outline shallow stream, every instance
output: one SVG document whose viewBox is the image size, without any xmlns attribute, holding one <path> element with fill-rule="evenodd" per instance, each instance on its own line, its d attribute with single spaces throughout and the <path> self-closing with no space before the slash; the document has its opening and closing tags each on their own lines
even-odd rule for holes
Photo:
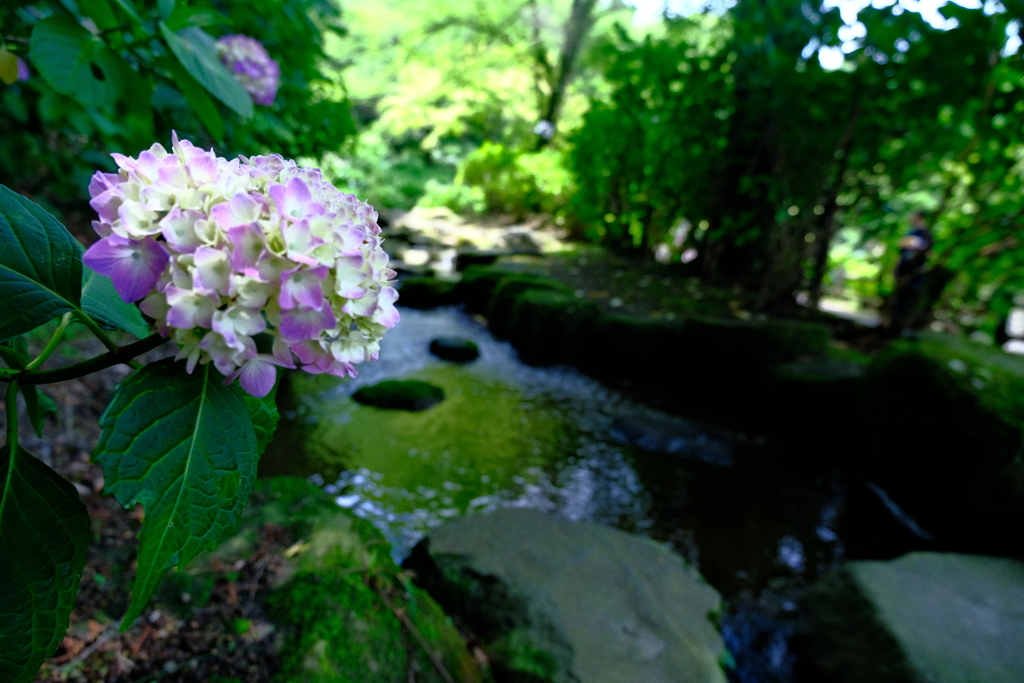
<svg viewBox="0 0 1024 683">
<path fill-rule="evenodd" d="M 608 389 L 570 368 L 533 368 L 519 363 L 512 347 L 491 337 L 485 327 L 454 308 L 422 311 L 402 309 L 403 322 L 386 336 L 378 362 L 361 366 L 359 378 L 346 380 L 295 373 L 291 378 L 281 431 L 261 464 L 263 474 L 291 474 L 313 477 L 344 506 L 376 524 L 393 544 L 393 556 L 400 562 L 419 538 L 448 517 L 506 506 L 525 506 L 551 511 L 573 519 L 611 525 L 667 543 L 699 569 L 728 602 L 721 627 L 737 666 L 731 677 L 742 682 L 792 681 L 797 660 L 791 641 L 800 610 L 800 597 L 809 583 L 845 556 L 838 525 L 845 496 L 837 472 L 780 465 L 765 449 L 706 425 L 664 415 Z M 355 403 L 351 396 L 358 388 L 390 379 L 421 379 L 444 389 L 445 401 L 423 412 L 384 410 Z M 443 336 L 468 338 L 479 344 L 481 358 L 464 366 L 445 362 L 428 353 L 430 340 Z"/>
</svg>

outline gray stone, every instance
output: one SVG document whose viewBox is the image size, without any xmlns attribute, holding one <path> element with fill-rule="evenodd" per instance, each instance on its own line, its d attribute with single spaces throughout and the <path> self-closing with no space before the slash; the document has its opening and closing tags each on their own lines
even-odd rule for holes
<svg viewBox="0 0 1024 683">
<path fill-rule="evenodd" d="M 711 620 L 721 608 L 721 597 L 685 561 L 661 544 L 620 531 L 525 509 L 503 509 L 490 514 L 465 516 L 447 523 L 418 545 L 404 565 L 417 573 L 419 581 L 446 610 L 459 616 L 483 641 L 493 663 L 496 680 L 571 683 L 723 683 L 727 680 L 719 662 L 726 651 L 721 637 Z"/>
<path fill-rule="evenodd" d="M 823 667 L 844 683 L 1017 683 L 1024 681 L 1024 563 L 1017 560 L 950 553 L 915 552 L 891 561 L 856 561 L 824 578 L 811 593 L 811 611 L 815 635 L 821 647 Z"/>
</svg>

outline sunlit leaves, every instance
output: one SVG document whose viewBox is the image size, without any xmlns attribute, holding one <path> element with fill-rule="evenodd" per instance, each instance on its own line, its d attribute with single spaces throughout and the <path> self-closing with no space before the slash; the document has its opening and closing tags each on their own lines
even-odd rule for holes
<svg viewBox="0 0 1024 683">
<path fill-rule="evenodd" d="M 161 33 L 174 55 L 189 74 L 214 96 L 243 118 L 247 118 L 253 115 L 253 104 L 252 99 L 244 88 L 218 59 L 214 39 L 199 27 L 189 27 L 177 32 L 172 31 L 165 23 L 161 22 L 160 27 Z"/>
<path fill-rule="evenodd" d="M 237 386 L 225 386 L 219 374 L 209 364 L 198 367 L 192 375 L 186 374 L 185 364 L 168 361 L 148 365 L 120 385 L 101 421 L 102 432 L 94 457 L 103 468 L 107 491 L 127 507 L 141 502 L 146 516 L 139 538 L 138 567 L 131 605 L 121 625 L 126 629 L 141 612 L 164 570 L 188 563 L 202 551 L 212 549 L 237 522 L 245 506 L 256 475 L 257 438 L 246 402 Z"/>
</svg>

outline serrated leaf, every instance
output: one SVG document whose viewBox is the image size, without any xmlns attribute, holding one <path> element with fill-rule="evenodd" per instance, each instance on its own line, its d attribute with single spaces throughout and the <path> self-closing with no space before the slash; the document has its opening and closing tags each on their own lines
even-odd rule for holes
<svg viewBox="0 0 1024 683">
<path fill-rule="evenodd" d="M 183 566 L 205 550 L 213 549 L 237 523 L 252 489 L 258 457 L 256 436 L 245 401 L 236 385 L 224 386 L 223 379 L 210 364 L 199 366 L 191 376 L 185 372 L 185 363 L 166 360 L 146 366 L 121 384 L 100 422 L 102 432 L 93 458 L 103 467 L 106 490 L 126 507 L 140 502 L 145 510 L 145 520 L 139 536 L 138 566 L 131 604 L 121 626 L 124 631 L 141 612 L 163 572 L 175 565 Z"/>
<path fill-rule="evenodd" d="M 217 57 L 215 40 L 199 27 L 188 27 L 176 33 L 169 28 L 166 23 L 160 22 L 160 28 L 163 36 L 172 52 L 189 74 L 213 95 L 240 116 L 247 119 L 253 115 L 253 100 L 245 89 L 232 75 Z"/>
<path fill-rule="evenodd" d="M 243 392 L 243 396 L 255 430 L 258 454 L 262 455 L 269 444 L 277 427 L 280 417 L 276 404 L 276 398 L 277 384 L 267 397 L 257 398 Z"/>
<path fill-rule="evenodd" d="M 97 273 L 87 266 L 83 266 L 83 282 L 81 300 L 81 308 L 100 324 L 112 328 L 125 330 L 137 338 L 142 339 L 150 334 L 150 327 L 135 304 L 124 302 L 114 288 L 110 278 Z"/>
<path fill-rule="evenodd" d="M 81 295 L 82 267 L 79 244 L 59 222 L 40 207 L 0 184 L 0 341 L 29 331 L 61 314 L 79 307 Z"/>
<path fill-rule="evenodd" d="M 0 450 L 0 556 L 0 643 L 0 680 L 12 683 L 32 682 L 43 660 L 53 655 L 63 638 L 78 589 L 90 536 L 89 518 L 75 488 L 46 465 L 21 448 L 11 457 L 11 450 L 6 446 Z"/>
<path fill-rule="evenodd" d="M 57 413 L 57 407 L 54 401 L 48 396 L 43 393 L 34 385 L 21 385 L 19 387 L 25 400 L 27 412 L 31 423 L 37 436 L 42 438 L 45 417 L 49 414 Z"/>
<path fill-rule="evenodd" d="M 37 24 L 31 35 L 29 56 L 45 81 L 57 92 L 72 97 L 87 106 L 108 107 L 117 101 L 121 91 L 120 75 L 121 65 L 119 58 L 84 28 L 68 18 L 57 16 L 45 19 Z"/>
</svg>

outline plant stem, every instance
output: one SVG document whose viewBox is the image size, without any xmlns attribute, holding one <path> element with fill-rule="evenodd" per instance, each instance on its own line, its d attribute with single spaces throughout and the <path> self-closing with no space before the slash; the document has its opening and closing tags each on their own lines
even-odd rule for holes
<svg viewBox="0 0 1024 683">
<path fill-rule="evenodd" d="M 115 352 L 120 348 L 100 327 L 88 314 L 78 309 L 75 313 L 79 319 L 104 345 L 110 352 Z"/>
<path fill-rule="evenodd" d="M 18 446 L 18 411 L 17 406 L 18 384 L 16 379 L 10 383 L 6 393 L 7 440 L 6 444 L 9 450 L 9 455 L 11 461 L 8 467 L 8 475 L 13 468 L 13 462 Z"/>
<path fill-rule="evenodd" d="M 168 340 L 157 333 L 151 336 L 123 347 L 116 347 L 110 352 L 69 366 L 47 370 L 37 370 L 29 372 L 17 373 L 11 376 L 0 373 L 0 382 L 19 382 L 23 384 L 38 384 L 53 383 L 78 378 L 117 364 L 134 364 L 133 358 L 158 347 Z"/>
<path fill-rule="evenodd" d="M 63 316 L 60 323 L 54 332 L 51 338 L 41 353 L 25 367 L 25 371 L 31 371 L 41 366 L 50 356 L 57 347 L 63 336 L 65 331 L 71 320 L 73 314 L 69 312 Z"/>
</svg>

